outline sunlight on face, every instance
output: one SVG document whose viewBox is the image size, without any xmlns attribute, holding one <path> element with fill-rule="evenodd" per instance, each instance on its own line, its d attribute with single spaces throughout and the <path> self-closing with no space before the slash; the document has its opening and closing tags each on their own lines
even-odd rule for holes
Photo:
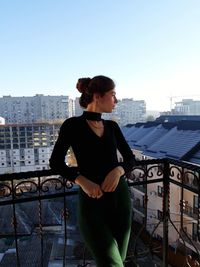
<svg viewBox="0 0 200 267">
<path fill-rule="evenodd" d="M 106 92 L 104 96 L 100 97 L 99 106 L 102 110 L 102 112 L 106 112 L 107 113 L 112 112 L 112 111 L 117 103 L 118 102 L 116 97 L 116 93 L 114 89 L 111 90 L 107 92 Z"/>
</svg>

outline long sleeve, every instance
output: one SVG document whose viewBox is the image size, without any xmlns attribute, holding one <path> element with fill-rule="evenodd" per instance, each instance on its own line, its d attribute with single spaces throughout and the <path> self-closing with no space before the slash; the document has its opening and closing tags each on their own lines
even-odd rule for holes
<svg viewBox="0 0 200 267">
<path fill-rule="evenodd" d="M 69 126 L 66 120 L 61 126 L 58 138 L 56 142 L 49 161 L 49 164 L 52 170 L 53 170 L 62 176 L 66 178 L 71 181 L 74 181 L 75 179 L 79 174 L 78 167 L 70 167 L 66 165 L 65 158 L 68 150 L 71 144 L 70 143 L 70 135 Z"/>
<path fill-rule="evenodd" d="M 126 173 L 132 170 L 133 167 L 136 163 L 135 155 L 133 153 L 127 142 L 124 137 L 122 133 L 120 128 L 117 123 L 114 123 L 116 139 L 117 143 L 117 147 L 123 158 L 123 162 L 121 162 L 120 161 L 119 166 L 121 166 L 124 168 L 125 172 Z"/>
</svg>

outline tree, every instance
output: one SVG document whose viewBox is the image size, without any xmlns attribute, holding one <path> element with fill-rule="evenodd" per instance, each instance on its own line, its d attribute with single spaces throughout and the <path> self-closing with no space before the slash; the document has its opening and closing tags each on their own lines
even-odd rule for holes
<svg viewBox="0 0 200 267">
<path fill-rule="evenodd" d="M 155 119 L 156 118 L 152 115 L 148 115 L 146 118 L 147 123 L 149 121 L 154 121 Z"/>
</svg>

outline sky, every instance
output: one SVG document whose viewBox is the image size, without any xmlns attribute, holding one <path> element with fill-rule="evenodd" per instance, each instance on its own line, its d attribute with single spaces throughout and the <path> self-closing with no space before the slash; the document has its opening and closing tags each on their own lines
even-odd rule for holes
<svg viewBox="0 0 200 267">
<path fill-rule="evenodd" d="M 97 75 L 104 75 L 113 79 L 116 84 L 116 91 L 118 99 L 131 98 L 135 100 L 145 100 L 148 110 L 168 111 L 177 102 L 184 98 L 191 98 L 200 100 L 200 0 L 0 0 L 0 97 L 5 95 L 18 96 L 32 96 L 36 94 L 53 95 L 67 95 L 73 98 L 81 96 L 76 89 L 77 79 L 83 77 L 93 77 Z"/>
</svg>

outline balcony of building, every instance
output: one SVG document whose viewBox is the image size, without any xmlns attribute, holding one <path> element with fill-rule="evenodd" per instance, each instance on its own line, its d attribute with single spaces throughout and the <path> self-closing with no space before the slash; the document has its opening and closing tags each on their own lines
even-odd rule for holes
<svg viewBox="0 0 200 267">
<path fill-rule="evenodd" d="M 198 209 L 190 205 L 185 201 L 183 199 L 183 211 L 184 215 L 195 219 L 196 221 L 198 217 Z"/>
<path fill-rule="evenodd" d="M 78 187 L 50 170 L 25 172 L 0 175 L 0 267 L 34 267 L 38 266 L 45 267 L 56 267 L 65 266 L 74 267 L 95 266 L 90 254 L 86 249 L 79 233 L 76 217 L 76 211 Z M 185 219 L 184 192 L 187 191 L 187 198 L 198 195 L 197 208 L 200 209 L 199 193 L 200 167 L 195 165 L 169 159 L 140 161 L 127 176 L 127 182 L 129 186 L 133 205 L 133 212 L 132 231 L 125 266 L 146 266 L 150 267 L 167 266 L 181 267 L 186 266 L 199 266 L 200 258 L 200 238 L 199 234 L 200 216 L 199 211 L 194 221 Z M 186 178 L 188 176 L 197 183 L 195 187 L 189 184 Z M 138 192 L 138 186 L 145 188 L 143 193 Z"/>
</svg>

